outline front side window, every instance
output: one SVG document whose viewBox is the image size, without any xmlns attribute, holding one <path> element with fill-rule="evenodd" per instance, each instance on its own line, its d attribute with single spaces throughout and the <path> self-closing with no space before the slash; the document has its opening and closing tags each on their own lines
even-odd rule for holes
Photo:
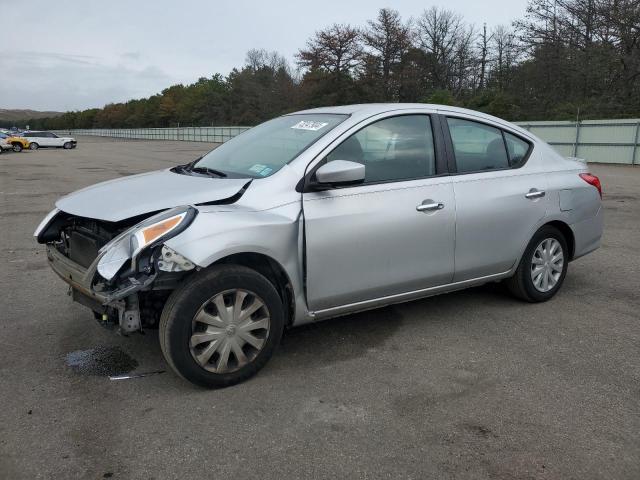
<svg viewBox="0 0 640 480">
<path fill-rule="evenodd" d="M 295 114 L 276 118 L 254 127 L 224 143 L 207 154 L 200 160 L 194 164 L 194 168 L 205 168 L 217 170 L 229 177 L 237 177 L 263 178 L 271 175 L 276 172 L 299 155 L 312 144 L 347 118 L 347 115 L 331 114 Z"/>
<path fill-rule="evenodd" d="M 421 178 L 436 174 L 434 142 L 429 115 L 404 115 L 378 121 L 362 129 L 345 140 L 327 156 L 327 161 L 340 160 L 346 160 L 365 164 L 365 183 L 371 183 Z"/>
<path fill-rule="evenodd" d="M 484 171 L 509 168 L 509 162 L 501 130 L 482 123 L 455 118 L 446 118 L 453 145 L 457 169 L 459 173 Z"/>
</svg>

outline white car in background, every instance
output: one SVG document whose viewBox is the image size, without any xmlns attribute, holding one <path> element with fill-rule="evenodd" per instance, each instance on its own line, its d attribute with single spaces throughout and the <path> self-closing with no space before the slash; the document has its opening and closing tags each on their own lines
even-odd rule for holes
<svg viewBox="0 0 640 480">
<path fill-rule="evenodd" d="M 2 153 L 6 150 L 8 151 L 13 150 L 13 145 L 8 141 L 6 136 L 3 138 L 1 134 L 0 137 L 0 153 Z"/>
<path fill-rule="evenodd" d="M 52 132 L 40 131 L 29 131 L 23 133 L 22 136 L 28 139 L 30 143 L 29 149 L 35 150 L 41 147 L 55 147 L 67 149 L 76 148 L 77 142 L 73 137 L 60 137 Z"/>
</svg>

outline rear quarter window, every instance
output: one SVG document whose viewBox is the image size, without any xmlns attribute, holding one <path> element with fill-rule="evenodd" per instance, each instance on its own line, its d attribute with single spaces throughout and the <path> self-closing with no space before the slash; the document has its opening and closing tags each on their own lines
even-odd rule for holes
<svg viewBox="0 0 640 480">
<path fill-rule="evenodd" d="M 504 134 L 510 161 L 512 168 L 518 168 L 526 161 L 531 145 L 524 140 L 509 133 L 505 132 Z"/>
</svg>

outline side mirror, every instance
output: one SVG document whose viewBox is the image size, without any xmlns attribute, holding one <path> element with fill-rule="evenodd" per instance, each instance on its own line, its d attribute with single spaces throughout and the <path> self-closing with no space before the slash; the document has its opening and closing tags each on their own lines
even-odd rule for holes
<svg viewBox="0 0 640 480">
<path fill-rule="evenodd" d="M 365 180 L 365 165 L 356 162 L 343 160 L 335 160 L 325 164 L 315 172 L 315 184 L 321 187 L 355 185 L 361 183 Z"/>
</svg>

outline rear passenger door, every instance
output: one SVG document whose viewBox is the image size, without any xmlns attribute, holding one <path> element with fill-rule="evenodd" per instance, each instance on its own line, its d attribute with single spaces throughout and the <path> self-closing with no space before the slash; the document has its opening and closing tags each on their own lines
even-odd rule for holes
<svg viewBox="0 0 640 480">
<path fill-rule="evenodd" d="M 540 220 L 546 215 L 547 205 L 546 189 L 547 183 L 545 173 L 536 169 L 535 162 L 527 162 L 529 157 L 535 154 L 532 143 L 514 133 L 470 117 L 447 116 L 445 126 L 449 133 L 449 148 L 454 164 L 450 167 L 456 170 L 453 180 L 456 204 L 455 282 L 506 272 L 513 266 Z"/>
<path fill-rule="evenodd" d="M 53 147 L 57 147 L 62 146 L 62 139 L 61 139 L 54 134 L 50 132 L 45 132 L 43 135 L 43 140 L 47 141 L 47 146 Z"/>
</svg>

